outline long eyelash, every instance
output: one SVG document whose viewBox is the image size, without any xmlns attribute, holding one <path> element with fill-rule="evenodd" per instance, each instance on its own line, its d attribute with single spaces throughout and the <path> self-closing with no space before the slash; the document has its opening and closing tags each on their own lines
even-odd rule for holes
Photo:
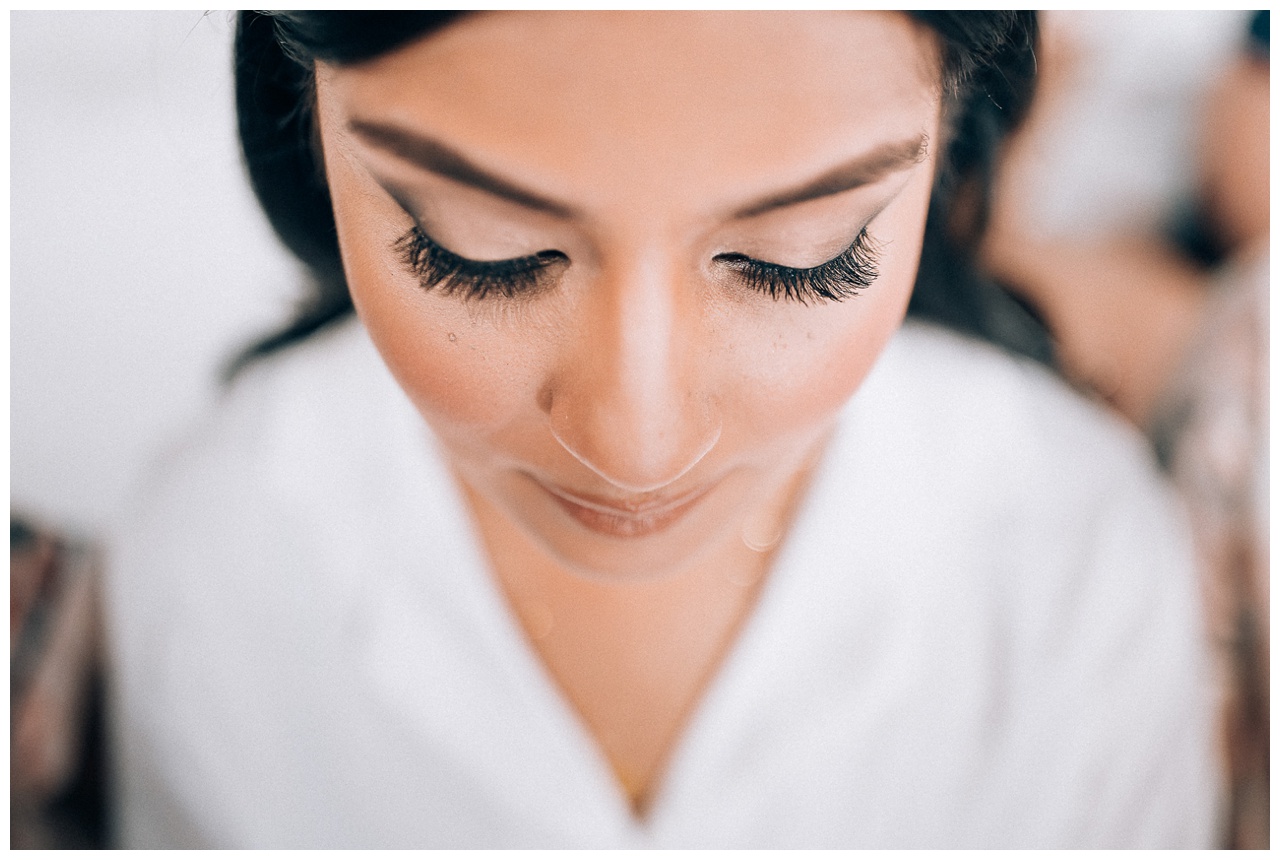
<svg viewBox="0 0 1280 860">
<path fill-rule="evenodd" d="M 855 295 L 872 284 L 879 275 L 878 266 L 882 247 L 864 228 L 846 250 L 831 260 L 810 268 L 794 268 L 757 260 L 738 254 L 724 254 L 717 258 L 737 271 L 747 287 L 775 300 L 784 299 L 806 304 L 810 302 L 842 301 Z"/>
<path fill-rule="evenodd" d="M 466 298 L 479 300 L 495 295 L 510 299 L 532 295 L 545 286 L 545 270 L 554 263 L 566 259 L 561 252 L 545 251 L 524 257 L 495 261 L 475 261 L 460 256 L 437 244 L 415 225 L 393 243 L 393 250 L 400 255 L 403 263 L 418 279 L 423 289 L 429 290 L 437 288 L 446 295 L 462 295 Z"/>
</svg>

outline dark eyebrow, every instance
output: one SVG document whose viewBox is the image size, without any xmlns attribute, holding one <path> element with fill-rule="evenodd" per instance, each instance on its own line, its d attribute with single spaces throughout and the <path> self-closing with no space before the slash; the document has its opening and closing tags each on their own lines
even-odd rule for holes
<svg viewBox="0 0 1280 860">
<path fill-rule="evenodd" d="M 566 219 L 575 217 L 576 213 L 573 208 L 522 188 L 477 166 L 455 150 L 436 140 L 390 125 L 355 119 L 348 124 L 349 129 L 369 144 L 439 175 L 476 188 L 526 207 Z"/>
<path fill-rule="evenodd" d="M 487 192 L 520 205 L 564 219 L 572 219 L 578 215 L 574 208 L 518 186 L 477 166 L 460 153 L 439 141 L 395 126 L 353 118 L 348 126 L 351 131 L 371 145 L 434 173 Z M 837 167 L 802 185 L 749 204 L 735 211 L 731 217 L 735 219 L 749 218 L 780 208 L 844 192 L 873 182 L 891 173 L 924 160 L 928 152 L 928 136 L 923 134 L 912 139 L 888 143 Z"/>
<path fill-rule="evenodd" d="M 833 195 L 872 183 L 892 173 L 923 161 L 928 155 L 928 135 L 922 134 L 916 138 L 884 144 L 865 154 L 830 170 L 813 180 L 795 188 L 773 195 L 737 210 L 732 217 L 737 219 L 753 217 L 776 209 Z"/>
</svg>

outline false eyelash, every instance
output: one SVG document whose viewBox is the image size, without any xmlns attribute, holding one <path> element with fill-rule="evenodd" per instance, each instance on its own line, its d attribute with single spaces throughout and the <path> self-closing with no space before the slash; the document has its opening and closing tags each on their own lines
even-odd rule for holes
<svg viewBox="0 0 1280 860">
<path fill-rule="evenodd" d="M 749 288 L 777 300 L 781 299 L 795 301 L 806 305 L 810 302 L 839 301 L 852 297 L 871 285 L 879 274 L 878 268 L 881 245 L 863 228 L 850 246 L 835 258 L 811 268 L 795 268 L 753 259 L 741 254 L 721 254 L 716 259 L 734 268 Z"/>
<path fill-rule="evenodd" d="M 482 299 L 495 295 L 508 299 L 531 296 L 545 286 L 546 269 L 555 263 L 568 260 L 562 252 L 545 251 L 523 257 L 496 261 L 477 261 L 461 257 L 438 244 L 415 225 L 392 244 L 406 268 L 417 277 L 424 290 L 438 288 L 447 295 L 461 294 L 468 299 Z M 811 268 L 795 268 L 753 259 L 736 253 L 718 255 L 715 259 L 734 268 L 748 288 L 777 300 L 795 301 L 806 305 L 810 302 L 841 301 L 857 294 L 877 279 L 880 246 L 864 227 L 850 246 L 835 258 Z"/>
<path fill-rule="evenodd" d="M 477 261 L 462 257 L 437 244 L 415 225 L 393 243 L 393 250 L 400 255 L 404 264 L 418 279 L 424 290 L 438 288 L 446 295 L 462 295 L 468 299 L 483 299 L 495 294 L 508 299 L 532 295 L 545 285 L 545 270 L 554 263 L 568 259 L 559 251 L 544 251 L 524 257 L 494 261 Z"/>
</svg>

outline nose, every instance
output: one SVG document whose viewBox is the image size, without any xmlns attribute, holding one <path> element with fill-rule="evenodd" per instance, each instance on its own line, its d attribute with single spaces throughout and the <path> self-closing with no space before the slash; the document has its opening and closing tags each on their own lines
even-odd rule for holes
<svg viewBox="0 0 1280 860">
<path fill-rule="evenodd" d="M 632 494 L 660 490 L 687 474 L 713 449 L 721 434 L 707 364 L 692 293 L 680 286 L 665 266 L 653 260 L 638 262 L 619 274 L 602 276 L 586 286 L 569 322 L 573 333 L 556 371 L 542 393 L 552 435 L 573 457 L 616 488 Z"/>
</svg>

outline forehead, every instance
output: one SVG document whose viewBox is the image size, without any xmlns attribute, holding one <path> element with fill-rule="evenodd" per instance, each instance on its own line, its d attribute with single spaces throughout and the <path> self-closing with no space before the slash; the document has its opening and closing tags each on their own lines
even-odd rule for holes
<svg viewBox="0 0 1280 860">
<path fill-rule="evenodd" d="M 813 168 L 869 149 L 877 144 L 930 132 L 938 114 L 940 61 L 932 33 L 898 12 L 504 12 L 474 14 L 375 61 L 342 68 L 320 67 L 321 87 L 341 123 L 355 119 L 394 123 L 433 136 L 492 165 L 585 200 L 606 190 L 624 171 L 632 187 L 649 182 L 713 191 L 718 179 L 750 177 L 767 189 L 808 174 Z"/>
</svg>

